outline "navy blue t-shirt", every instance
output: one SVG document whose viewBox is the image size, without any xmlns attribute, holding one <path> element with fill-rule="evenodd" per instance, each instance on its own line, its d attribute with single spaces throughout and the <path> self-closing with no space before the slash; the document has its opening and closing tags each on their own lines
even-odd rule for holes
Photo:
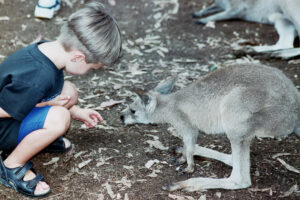
<svg viewBox="0 0 300 200">
<path fill-rule="evenodd" d="M 0 150 L 13 149 L 17 141 L 17 137 L 21 121 L 25 118 L 37 103 L 49 100 L 60 94 L 64 83 L 63 70 L 58 70 L 54 63 L 39 50 L 37 45 L 43 42 L 39 42 L 28 46 L 17 51 L 4 60 L 0 65 L 0 107 L 12 116 L 9 118 L 0 118 Z"/>
</svg>

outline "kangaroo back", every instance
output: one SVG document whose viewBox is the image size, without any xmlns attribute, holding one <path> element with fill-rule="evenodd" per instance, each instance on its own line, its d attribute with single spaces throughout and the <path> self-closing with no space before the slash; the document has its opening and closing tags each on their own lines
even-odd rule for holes
<svg viewBox="0 0 300 200">
<path fill-rule="evenodd" d="M 207 133 L 222 133 L 227 132 L 232 129 L 236 129 L 242 124 L 241 129 L 252 129 L 254 134 L 261 136 L 268 136 L 275 137 L 290 134 L 295 128 L 299 119 L 299 93 L 291 81 L 278 69 L 261 65 L 246 64 L 233 66 L 215 71 L 200 79 L 194 83 L 175 93 L 165 96 L 156 97 L 164 108 L 160 106 L 153 114 L 154 119 L 164 117 L 171 119 L 175 114 L 180 117 L 176 122 L 180 121 L 191 124 L 201 130 Z M 164 116 L 161 115 L 161 110 L 164 110 Z"/>
</svg>

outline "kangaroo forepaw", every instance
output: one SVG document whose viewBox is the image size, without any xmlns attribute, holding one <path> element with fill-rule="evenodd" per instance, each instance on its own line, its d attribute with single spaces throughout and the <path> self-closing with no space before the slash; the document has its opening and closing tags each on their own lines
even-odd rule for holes
<svg viewBox="0 0 300 200">
<path fill-rule="evenodd" d="M 183 156 L 179 158 L 173 157 L 171 160 L 172 165 L 176 165 L 174 166 L 178 165 L 181 165 L 187 162 L 186 161 L 186 160 Z"/>
<path fill-rule="evenodd" d="M 169 148 L 169 152 L 173 154 L 177 154 L 181 155 L 183 152 L 183 147 L 176 146 L 172 146 L 174 147 Z"/>
<path fill-rule="evenodd" d="M 171 164 L 174 166 L 181 165 L 185 163 L 186 161 L 179 158 L 180 159 L 173 157 L 171 160 Z"/>
<path fill-rule="evenodd" d="M 200 16 L 195 13 L 192 13 L 191 16 L 191 18 L 199 18 Z"/>
<path fill-rule="evenodd" d="M 170 183 L 172 184 L 167 184 L 169 185 L 162 186 L 162 189 L 166 191 L 173 191 L 179 189 L 180 189 L 179 185 L 178 185 L 175 183 Z"/>
<path fill-rule="evenodd" d="M 195 20 L 195 24 L 202 25 L 206 25 L 207 22 L 201 19 L 200 19 L 196 21 Z"/>
<path fill-rule="evenodd" d="M 193 167 L 189 166 L 183 169 L 181 168 L 182 173 L 188 173 L 189 174 L 194 172 L 194 167 L 192 166 Z"/>
</svg>

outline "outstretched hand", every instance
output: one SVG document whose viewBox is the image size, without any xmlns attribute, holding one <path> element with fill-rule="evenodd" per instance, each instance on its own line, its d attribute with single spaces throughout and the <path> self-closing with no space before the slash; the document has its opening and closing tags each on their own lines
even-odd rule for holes
<svg viewBox="0 0 300 200">
<path fill-rule="evenodd" d="M 98 122 L 102 122 L 103 120 L 102 116 L 96 111 L 91 109 L 80 108 L 76 106 L 73 106 L 70 111 L 71 111 L 72 118 L 83 122 L 85 124 L 87 128 L 95 127 L 98 123 Z"/>
</svg>

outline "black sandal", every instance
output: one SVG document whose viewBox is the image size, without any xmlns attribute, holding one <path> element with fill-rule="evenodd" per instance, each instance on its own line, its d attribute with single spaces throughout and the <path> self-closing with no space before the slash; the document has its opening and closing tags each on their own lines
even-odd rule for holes
<svg viewBox="0 0 300 200">
<path fill-rule="evenodd" d="M 16 191 L 24 195 L 31 197 L 44 197 L 49 194 L 51 192 L 50 188 L 49 191 L 43 194 L 34 194 L 35 189 L 39 181 L 44 181 L 44 179 L 42 175 L 38 174 L 34 171 L 32 162 L 27 162 L 24 166 L 15 168 L 6 168 L 1 158 L 0 160 L 0 183 L 8 187 L 11 187 Z M 35 178 L 31 180 L 25 181 L 23 179 L 26 173 L 30 169 L 36 174 Z"/>
<path fill-rule="evenodd" d="M 70 146 L 68 147 L 65 146 L 64 138 L 61 135 L 60 137 L 55 140 L 55 141 L 45 148 L 42 152 L 45 153 L 63 153 L 69 151 L 72 147 L 72 145 L 70 141 Z"/>
</svg>

